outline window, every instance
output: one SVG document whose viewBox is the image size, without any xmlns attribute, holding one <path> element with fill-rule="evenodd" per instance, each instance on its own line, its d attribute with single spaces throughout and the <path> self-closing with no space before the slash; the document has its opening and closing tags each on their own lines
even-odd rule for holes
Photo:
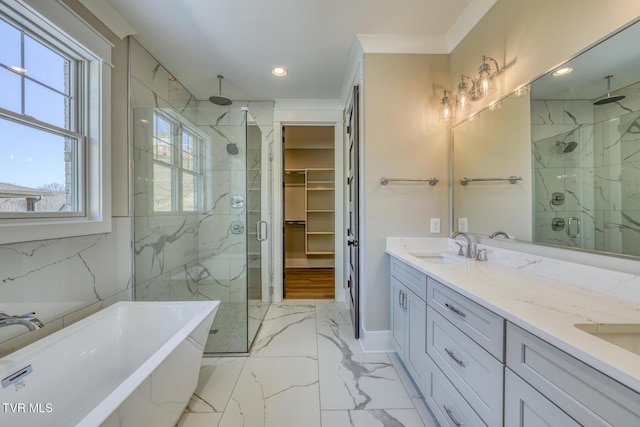
<svg viewBox="0 0 640 427">
<path fill-rule="evenodd" d="M 42 2 L 30 6 L 18 0 L 3 0 L 0 4 L 0 123 L 0 244 L 107 232 L 111 230 L 110 211 L 109 115 L 110 105 L 110 62 L 111 47 L 106 40 L 83 22 L 60 2 Z"/>
<path fill-rule="evenodd" d="M 203 145 L 206 138 L 199 130 L 176 114 L 168 111 L 155 111 L 153 117 L 153 211 L 157 213 L 162 212 L 195 212 L 202 209 L 203 163 Z"/>
<path fill-rule="evenodd" d="M 82 182 L 79 178 L 83 165 L 82 157 L 84 138 L 78 133 L 81 123 L 76 119 L 79 106 L 76 88 L 79 75 L 80 62 L 69 57 L 47 45 L 14 24 L 0 17 L 0 37 L 3 41 L 0 53 L 0 103 L 0 157 L 2 164 L 0 171 L 0 212 L 15 214 L 37 212 L 45 212 L 58 215 L 65 214 L 82 214 L 84 210 L 82 199 Z"/>
</svg>

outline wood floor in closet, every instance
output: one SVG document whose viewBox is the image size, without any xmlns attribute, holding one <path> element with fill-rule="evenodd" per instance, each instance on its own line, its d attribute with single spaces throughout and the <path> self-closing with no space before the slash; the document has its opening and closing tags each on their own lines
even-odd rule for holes
<svg viewBox="0 0 640 427">
<path fill-rule="evenodd" d="M 334 268 L 285 268 L 286 278 L 285 282 L 286 290 L 285 299 L 335 299 L 335 293 Z"/>
</svg>

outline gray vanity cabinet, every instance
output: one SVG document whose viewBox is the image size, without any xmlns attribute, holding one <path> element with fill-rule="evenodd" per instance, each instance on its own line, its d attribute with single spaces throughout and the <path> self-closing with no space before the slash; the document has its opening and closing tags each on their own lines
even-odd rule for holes
<svg viewBox="0 0 640 427">
<path fill-rule="evenodd" d="M 549 404 L 554 405 L 579 425 L 590 426 L 640 426 L 640 394 L 628 388 L 581 361 L 544 341 L 514 324 L 507 323 L 507 367 L 525 381 L 507 382 L 505 390 L 505 405 L 516 396 L 520 396 L 520 408 L 509 408 L 517 411 L 506 411 L 505 426 L 517 425 L 524 409 L 536 412 L 541 418 L 547 411 Z M 530 398 L 533 389 L 537 390 L 549 402 L 543 404 L 536 400 Z M 565 424 L 555 423 L 551 425 L 575 425 L 568 422 Z"/>
<path fill-rule="evenodd" d="M 580 425 L 541 394 L 515 374 L 510 370 L 506 368 L 505 375 L 505 414 L 504 425 L 510 427 L 538 427 L 542 426 L 565 427 L 579 427 Z"/>
<path fill-rule="evenodd" d="M 391 310 L 391 325 L 392 345 L 422 393 L 424 393 L 427 355 L 425 350 L 426 294 L 426 275 L 392 257 L 391 262 L 390 292 Z"/>
<path fill-rule="evenodd" d="M 482 306 L 470 300 L 428 276 L 427 283 L 427 352 L 430 359 L 425 398 L 442 426 L 475 425 L 503 426 L 504 330 L 504 319 Z M 459 417 L 475 418 L 475 422 L 468 424 L 461 424 Z M 446 394 L 440 390 L 450 390 Z"/>
</svg>

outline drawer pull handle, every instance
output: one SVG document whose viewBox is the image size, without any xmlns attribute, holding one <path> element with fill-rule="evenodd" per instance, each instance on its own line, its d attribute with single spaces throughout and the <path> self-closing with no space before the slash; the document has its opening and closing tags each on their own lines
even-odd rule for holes
<svg viewBox="0 0 640 427">
<path fill-rule="evenodd" d="M 464 368 L 465 366 L 464 362 L 457 357 L 454 352 L 450 351 L 449 349 L 445 348 L 446 353 L 448 354 L 450 358 L 454 360 L 458 365 Z"/>
<path fill-rule="evenodd" d="M 446 407 L 448 406 L 444 405 L 443 406 L 443 407 L 445 411 L 453 423 L 458 427 L 462 426 L 463 423 L 457 421 L 453 414 L 453 411 Z"/>
<path fill-rule="evenodd" d="M 448 309 L 456 314 L 461 317 L 464 318 L 466 317 L 466 314 L 458 309 L 454 306 L 449 304 L 450 303 L 445 303 L 445 305 Z"/>
</svg>

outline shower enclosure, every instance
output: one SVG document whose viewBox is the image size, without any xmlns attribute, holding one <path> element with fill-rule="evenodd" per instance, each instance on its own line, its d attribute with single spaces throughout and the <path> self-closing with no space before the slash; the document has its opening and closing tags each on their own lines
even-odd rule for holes
<svg viewBox="0 0 640 427">
<path fill-rule="evenodd" d="M 134 207 L 134 220 L 135 301 L 181 300 L 216 300 L 221 302 L 205 348 L 205 353 L 243 353 L 248 352 L 270 302 L 271 261 L 270 224 L 272 207 L 270 194 L 273 169 L 269 151 L 271 147 L 259 126 L 244 107 L 219 107 L 211 106 L 177 112 L 173 109 L 155 108 L 133 109 Z"/>
</svg>

